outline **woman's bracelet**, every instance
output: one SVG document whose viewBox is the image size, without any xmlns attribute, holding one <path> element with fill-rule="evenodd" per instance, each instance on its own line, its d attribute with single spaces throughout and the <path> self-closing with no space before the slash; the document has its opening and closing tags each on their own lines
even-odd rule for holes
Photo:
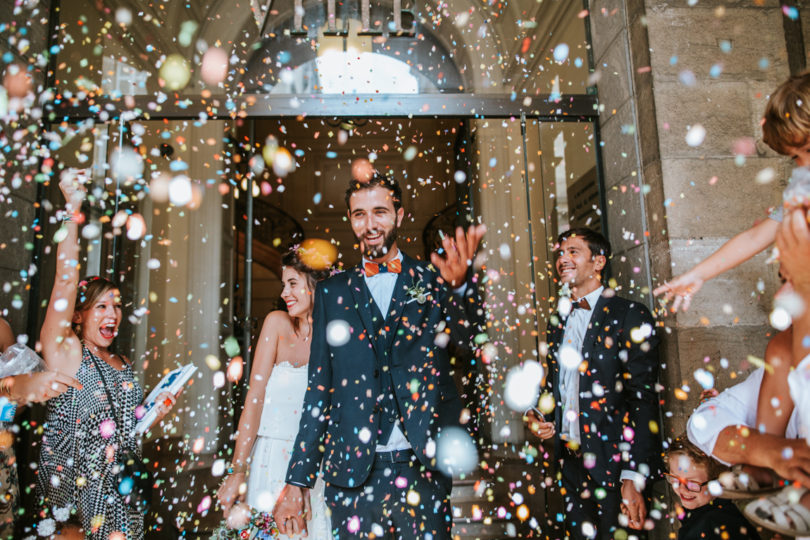
<svg viewBox="0 0 810 540">
<path fill-rule="evenodd" d="M 67 209 L 57 211 L 56 216 L 59 221 L 64 222 L 71 222 L 75 221 L 75 212 Z"/>
</svg>

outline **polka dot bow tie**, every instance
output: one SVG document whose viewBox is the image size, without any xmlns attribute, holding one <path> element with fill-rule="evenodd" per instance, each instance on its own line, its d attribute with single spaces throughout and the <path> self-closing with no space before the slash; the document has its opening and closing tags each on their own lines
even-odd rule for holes
<svg viewBox="0 0 810 540">
<path fill-rule="evenodd" d="M 364 262 L 364 270 L 367 277 L 371 277 L 381 273 L 389 272 L 397 274 L 401 272 L 402 267 L 400 259 L 394 259 L 386 263 Z"/>
</svg>

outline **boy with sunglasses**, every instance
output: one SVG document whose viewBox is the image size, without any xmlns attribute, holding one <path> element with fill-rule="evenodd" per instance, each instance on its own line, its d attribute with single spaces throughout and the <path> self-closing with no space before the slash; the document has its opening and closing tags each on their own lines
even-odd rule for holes
<svg viewBox="0 0 810 540">
<path fill-rule="evenodd" d="M 718 477 L 720 473 L 726 470 L 724 466 L 707 456 L 691 443 L 685 434 L 675 439 L 666 452 L 666 462 L 669 470 L 664 474 L 679 500 L 683 510 L 678 509 L 677 514 L 682 523 L 678 533 L 678 540 L 731 538 L 742 540 L 761 540 L 754 527 L 749 523 L 738 508 L 730 500 L 717 498 L 711 493 L 710 482 Z"/>
</svg>

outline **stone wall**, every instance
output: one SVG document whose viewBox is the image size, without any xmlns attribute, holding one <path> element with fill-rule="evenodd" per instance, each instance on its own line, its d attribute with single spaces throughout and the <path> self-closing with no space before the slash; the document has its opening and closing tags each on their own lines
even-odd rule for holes
<svg viewBox="0 0 810 540">
<path fill-rule="evenodd" d="M 751 144 L 761 136 L 759 121 L 770 91 L 789 75 L 781 10 L 778 2 L 680 1 L 668 2 L 599 0 L 590 2 L 592 41 L 598 81 L 608 222 L 611 240 L 616 248 L 614 276 L 625 293 L 653 301 L 648 290 L 685 271 L 732 237 L 766 216 L 768 207 L 779 203 L 783 184 L 790 171 L 790 163 L 761 144 Z M 671 414 L 665 431 L 669 436 L 683 431 L 686 418 L 697 402 L 700 388 L 692 375 L 699 366 L 714 372 L 719 389 L 728 385 L 750 366 L 748 355 L 762 357 L 770 332 L 766 319 L 778 282 L 775 268 L 764 264 L 767 254 L 762 254 L 705 285 L 686 312 L 660 319 L 665 331 L 662 380 L 666 387 L 666 409 Z M 685 135 L 698 123 L 707 131 L 701 145 L 689 146 Z M 674 388 L 687 390 L 687 400 L 675 399 Z M 739 154 L 746 141 L 753 154 Z M 771 176 L 770 182 L 758 182 L 756 177 Z"/>
</svg>

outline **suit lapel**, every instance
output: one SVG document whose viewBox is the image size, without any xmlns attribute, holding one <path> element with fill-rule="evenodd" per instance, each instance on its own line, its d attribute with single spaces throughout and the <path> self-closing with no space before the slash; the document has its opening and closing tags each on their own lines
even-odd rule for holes
<svg viewBox="0 0 810 540">
<path fill-rule="evenodd" d="M 551 386 L 555 400 L 559 400 L 560 396 L 560 364 L 557 358 L 557 354 L 560 350 L 560 346 L 565 332 L 565 324 L 568 318 L 563 319 L 561 316 L 560 321 L 557 325 L 549 325 L 548 334 L 548 339 L 551 343 L 549 350 L 549 355 L 551 358 L 551 380 L 552 384 Z"/>
<path fill-rule="evenodd" d="M 595 306 L 587 329 L 583 339 L 582 348 L 581 352 L 584 360 L 590 362 L 593 358 L 594 348 L 597 338 L 598 333 L 601 332 L 605 325 L 605 322 L 608 316 L 608 312 L 605 308 L 609 299 L 601 295 Z"/>
<path fill-rule="evenodd" d="M 348 286 L 355 302 L 355 308 L 364 325 L 366 334 L 375 348 L 376 339 L 376 335 L 372 318 L 373 310 L 372 300 L 370 292 L 367 287 L 361 266 L 357 266 L 349 272 Z"/>
<path fill-rule="evenodd" d="M 407 289 L 411 287 L 416 280 L 415 262 L 402 252 L 403 257 L 402 262 L 402 269 L 398 276 L 394 286 L 393 293 L 388 311 L 384 316 L 384 324 L 387 328 L 384 343 L 386 348 L 390 345 L 398 329 L 400 322 L 400 317 L 407 300 Z"/>
</svg>

